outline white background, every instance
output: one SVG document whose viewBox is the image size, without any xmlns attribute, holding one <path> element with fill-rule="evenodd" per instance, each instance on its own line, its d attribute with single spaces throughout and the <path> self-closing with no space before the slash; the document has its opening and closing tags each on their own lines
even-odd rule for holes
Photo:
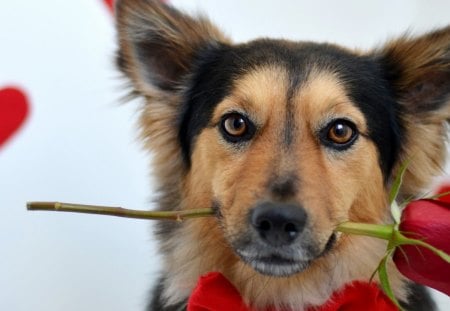
<svg viewBox="0 0 450 311">
<path fill-rule="evenodd" d="M 0 310 L 70 311 L 74 310 L 143 310 L 151 283 L 157 276 L 158 262 L 149 222 L 101 216 L 25 211 L 25 201 L 45 200 L 112 205 L 146 209 L 151 207 L 152 184 L 147 163 L 147 155 L 141 151 L 136 135 L 137 102 L 119 106 L 119 98 L 126 93 L 113 64 L 115 48 L 112 16 L 100 0 L 39 0 L 0 0 L 0 89 L 7 84 L 19 85 L 28 91 L 32 105 L 31 117 L 19 134 L 0 149 Z M 279 37 L 302 40 L 329 41 L 363 49 L 372 47 L 408 29 L 420 32 L 450 23 L 450 1 L 403 0 L 389 1 L 244 1 L 178 0 L 171 3 L 192 10 L 202 9 L 237 42 L 260 36 Z M 442 311 L 450 310 L 450 298 L 440 294 L 439 299 Z"/>
</svg>

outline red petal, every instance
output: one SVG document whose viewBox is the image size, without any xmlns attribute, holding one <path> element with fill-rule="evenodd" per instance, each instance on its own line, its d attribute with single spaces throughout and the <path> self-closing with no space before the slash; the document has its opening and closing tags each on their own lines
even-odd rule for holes
<svg viewBox="0 0 450 311">
<path fill-rule="evenodd" d="M 399 228 L 404 235 L 411 238 L 419 239 L 447 253 L 450 253 L 450 203 L 433 200 L 418 200 L 410 203 L 403 211 Z M 450 296 L 450 265 L 432 252 L 422 247 L 407 245 L 397 249 L 394 254 L 394 261 L 400 272 L 410 279 L 418 283 L 423 284 L 441 291 Z"/>
<path fill-rule="evenodd" d="M 246 307 L 242 300 L 238 291 L 223 275 L 217 272 L 211 272 L 201 277 L 198 282 L 197 285 L 189 299 L 187 311 L 228 311 L 232 310 L 239 311 L 250 311 L 251 309 Z"/>
<path fill-rule="evenodd" d="M 425 200 L 411 201 L 402 212 L 400 227 L 400 231 L 404 233 L 407 237 L 421 239 L 435 247 L 440 249 L 448 253 L 450 252 L 450 203 L 434 200 L 423 199 Z"/>
<path fill-rule="evenodd" d="M 432 252 L 421 247 L 411 246 L 402 246 L 395 251 L 393 259 L 399 271 L 409 279 L 415 282 L 438 290 L 450 296 L 450 271 L 449 264 L 432 253 Z"/>
<path fill-rule="evenodd" d="M 346 310 L 350 311 L 353 310 L 376 311 L 394 311 L 398 309 L 388 297 L 380 290 L 376 284 L 357 281 L 346 285 L 342 291 L 335 292 L 326 304 L 320 307 L 308 309 L 308 311 L 342 311 Z"/>
</svg>

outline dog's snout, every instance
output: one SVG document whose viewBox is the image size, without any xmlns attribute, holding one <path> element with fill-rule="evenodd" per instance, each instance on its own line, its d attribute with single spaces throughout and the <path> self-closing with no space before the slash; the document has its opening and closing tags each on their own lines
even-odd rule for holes
<svg viewBox="0 0 450 311">
<path fill-rule="evenodd" d="M 305 226 L 307 217 L 306 211 L 299 205 L 291 203 L 282 203 L 266 202 L 258 205 L 251 213 L 251 224 L 256 230 L 262 239 L 269 244 L 276 247 L 291 244 L 302 232 Z"/>
</svg>

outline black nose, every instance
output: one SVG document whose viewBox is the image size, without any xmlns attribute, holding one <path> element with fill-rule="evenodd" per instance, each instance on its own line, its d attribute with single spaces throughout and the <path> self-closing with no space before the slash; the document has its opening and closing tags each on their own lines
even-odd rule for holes
<svg viewBox="0 0 450 311">
<path fill-rule="evenodd" d="M 299 205 L 291 203 L 283 203 L 265 202 L 258 205 L 251 213 L 251 224 L 257 231 L 262 239 L 271 245 L 276 247 L 290 244 L 298 237 L 305 227 L 307 215 L 304 209 Z"/>
</svg>

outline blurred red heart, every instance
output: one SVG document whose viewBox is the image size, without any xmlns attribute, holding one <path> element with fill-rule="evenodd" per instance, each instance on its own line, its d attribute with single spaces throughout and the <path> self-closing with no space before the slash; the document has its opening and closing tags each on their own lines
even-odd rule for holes
<svg viewBox="0 0 450 311">
<path fill-rule="evenodd" d="M 116 0 L 103 0 L 103 1 L 105 4 L 111 11 L 112 13 L 114 10 L 114 1 Z M 167 0 L 161 0 L 161 2 L 167 2 Z"/>
<path fill-rule="evenodd" d="M 29 104 L 28 99 L 25 93 L 21 90 L 17 88 L 13 87 L 8 87 L 0 89 L 0 148 L 7 141 L 17 132 L 24 123 L 28 115 L 29 111 Z"/>
<path fill-rule="evenodd" d="M 111 11 L 112 13 L 114 5 L 114 0 L 103 0 L 106 5 Z"/>
</svg>

